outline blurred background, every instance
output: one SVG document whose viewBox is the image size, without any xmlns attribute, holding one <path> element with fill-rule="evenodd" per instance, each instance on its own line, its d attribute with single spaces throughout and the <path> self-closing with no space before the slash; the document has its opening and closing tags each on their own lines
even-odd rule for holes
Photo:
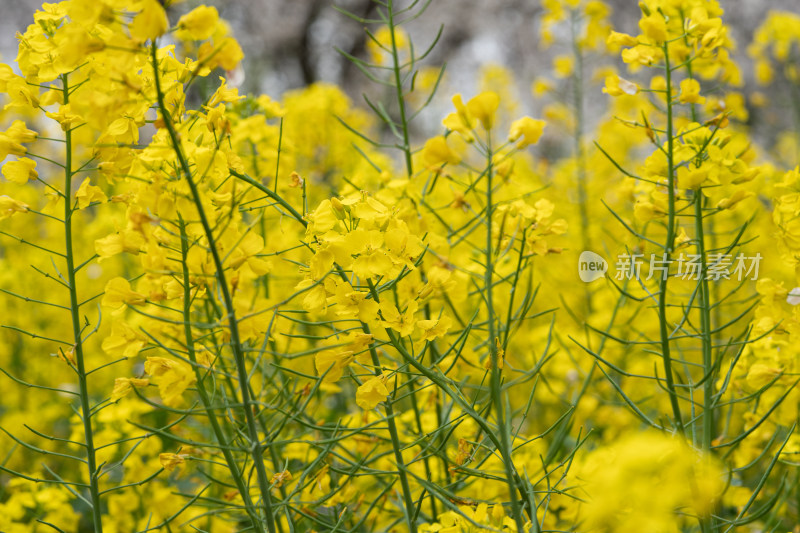
<svg viewBox="0 0 800 533">
<path fill-rule="evenodd" d="M 188 0 L 171 5 L 168 12 L 171 23 L 200 3 L 217 6 L 221 16 L 229 22 L 245 53 L 243 71 L 236 76 L 241 92 L 262 93 L 278 98 L 287 91 L 320 81 L 338 84 L 359 105 L 363 105 L 362 93 L 374 91 L 374 85 L 336 49 L 358 57 L 366 57 L 366 37 L 362 25 L 338 11 L 338 7 L 367 18 L 375 17 L 376 5 L 370 0 Z M 450 106 L 450 95 L 460 91 L 466 98 L 478 92 L 481 67 L 494 64 L 504 66 L 513 73 L 514 83 L 507 90 L 522 104 L 519 113 L 537 115 L 543 106 L 530 90 L 535 79 L 553 78 L 553 58 L 570 52 L 568 35 L 555 35 L 555 44 L 546 48 L 541 45 L 541 20 L 544 9 L 541 0 L 433 0 L 424 15 L 405 26 L 418 51 L 425 50 L 443 24 L 444 29 L 440 40 L 424 64 L 435 68 L 446 63 L 446 75 L 439 95 L 418 126 L 426 129 L 438 122 Z M 741 68 L 744 84 L 740 90 L 746 95 L 758 90 L 771 105 L 761 110 L 750 108 L 749 124 L 757 137 L 770 141 L 770 133 L 778 128 L 798 130 L 798 112 L 790 110 L 790 88 L 778 82 L 766 88 L 755 86 L 752 63 L 746 52 L 755 30 L 772 9 L 800 14 L 800 2 L 796 0 L 721 0 L 725 21 L 737 46 L 735 59 Z M 36 0 L 0 0 L 0 54 L 4 63 L 13 63 L 17 47 L 15 33 L 24 30 L 32 21 L 32 14 L 42 3 Z M 635 35 L 640 14 L 636 0 L 607 0 L 612 28 Z M 601 93 L 601 82 L 585 96 L 589 122 L 604 111 L 607 96 Z M 602 63 L 624 68 L 621 61 L 606 56 Z"/>
</svg>

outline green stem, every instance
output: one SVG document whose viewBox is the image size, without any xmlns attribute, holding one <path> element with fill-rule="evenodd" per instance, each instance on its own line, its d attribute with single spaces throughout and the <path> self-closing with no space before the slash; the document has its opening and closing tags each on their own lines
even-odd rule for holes
<svg viewBox="0 0 800 533">
<path fill-rule="evenodd" d="M 396 40 L 393 7 L 393 0 L 388 0 L 387 6 L 388 12 L 388 26 L 391 36 L 391 42 L 394 80 L 394 84 L 400 117 L 403 137 L 403 149 L 407 173 L 409 179 L 413 174 L 413 166 L 410 145 L 408 123 L 406 114 L 405 103 L 402 85 L 401 70 Z"/>
<path fill-rule="evenodd" d="M 672 96 L 673 92 L 668 43 L 664 43 L 666 90 L 667 120 L 666 128 L 667 142 L 668 180 L 667 188 L 668 194 L 668 220 L 664 259 L 669 263 L 674 246 L 676 209 L 675 202 L 674 132 Z M 682 435 L 685 431 L 673 377 L 670 341 L 670 334 L 666 314 L 667 300 L 668 296 L 667 292 L 668 276 L 663 276 L 660 282 L 658 308 L 663 364 L 667 389 L 669 393 L 674 420 L 677 429 Z"/>
<path fill-rule="evenodd" d="M 190 277 L 187 263 L 188 251 L 188 239 L 184 220 L 179 216 L 179 225 L 181 240 L 181 258 L 184 293 L 184 333 L 188 356 L 192 364 L 196 379 L 198 392 L 213 432 L 230 471 L 237 488 L 243 500 L 246 511 L 255 530 L 260 533 L 264 532 L 263 524 L 255 510 L 250 494 L 238 465 L 229 446 L 229 439 L 222 427 L 214 411 L 211 407 L 213 404 L 205 387 L 205 374 L 197 363 L 194 341 L 190 319 L 191 311 L 191 300 Z"/>
<path fill-rule="evenodd" d="M 527 228 L 524 228 L 520 239 L 520 246 L 514 279 L 509 290 L 509 302 L 507 312 L 506 324 L 503 330 L 503 349 L 507 350 L 510 335 L 514 320 L 514 305 L 516 293 L 520 283 L 520 275 L 523 269 L 523 265 L 527 232 Z M 530 290 L 530 285 L 527 289 Z"/>
<path fill-rule="evenodd" d="M 409 136 L 409 131 L 404 98 L 400 64 L 395 31 L 393 0 L 388 0 L 387 6 L 388 14 L 388 25 L 391 36 L 392 67 L 394 78 L 394 85 L 403 137 L 403 150 L 407 174 L 409 178 L 413 175 L 413 167 Z M 394 420 L 391 402 L 385 402 L 387 418 L 402 488 L 404 496 L 409 527 L 412 533 L 416 533 L 417 529 L 413 518 L 414 510 L 413 502 L 400 448 L 396 425 Z M 372 358 L 377 372 L 380 367 L 375 350 L 371 348 Z"/>
<path fill-rule="evenodd" d="M 414 519 L 415 507 L 403 457 L 393 409 L 391 400 L 384 401 L 386 418 L 388 425 L 399 478 L 403 495 L 407 521 L 410 533 L 417 533 L 416 523 Z M 381 367 L 380 362 L 373 342 L 370 346 L 370 352 L 376 375 L 381 375 Z M 367 324 L 362 322 L 362 328 L 365 334 L 371 335 L 370 329 Z M 371 289 L 375 290 L 371 280 L 369 280 Z"/>
<path fill-rule="evenodd" d="M 263 455 L 264 448 L 259 437 L 254 414 L 255 407 L 249 393 L 249 381 L 245 358 L 238 327 L 238 321 L 222 263 L 216 244 L 212 229 L 204 210 L 198 187 L 193 178 L 188 162 L 183 153 L 177 133 L 172 122 L 172 118 L 165 104 L 160 79 L 156 43 L 152 42 L 152 58 L 159 109 L 167 129 L 183 174 L 190 188 L 193 200 L 208 243 L 208 248 L 213 260 L 220 292 L 222 296 L 229 324 L 231 348 L 234 356 L 242 404 L 246 422 L 251 455 L 256 471 L 269 533 L 275 533 L 276 529 L 270 491 L 270 484 L 266 471 Z"/>
<path fill-rule="evenodd" d="M 484 433 L 489 440 L 497 449 L 501 449 L 502 445 L 490 424 L 473 406 L 471 402 L 466 399 L 452 380 L 445 375 L 435 366 L 428 367 L 424 365 L 408 352 L 395 334 L 388 326 L 383 329 L 388 336 L 390 344 L 398 351 L 404 361 L 433 383 L 436 387 L 450 398 L 468 416 L 473 420 Z M 513 475 L 521 500 L 529 502 L 529 517 L 535 508 L 530 494 L 525 491 L 522 480 L 518 473 L 514 470 Z M 373 284 L 369 287 L 371 295 L 376 302 L 380 301 L 378 294 Z"/>
<path fill-rule="evenodd" d="M 86 369 L 81 334 L 79 300 L 78 300 L 74 259 L 72 231 L 72 216 L 74 212 L 71 202 L 71 195 L 73 173 L 72 168 L 72 133 L 70 128 L 65 132 L 66 160 L 64 167 L 65 175 L 65 189 L 64 193 L 65 213 L 64 217 L 66 258 L 70 299 L 70 309 L 72 322 L 76 368 L 78 376 L 81 408 L 81 417 L 84 428 L 85 445 L 87 453 L 87 464 L 89 475 L 89 487 L 92 506 L 92 513 L 95 533 L 102 533 L 102 514 L 96 456 L 91 418 L 91 410 Z M 64 104 L 69 104 L 69 93 L 68 74 L 62 75 Z"/>
<path fill-rule="evenodd" d="M 247 183 L 262 192 L 286 210 L 291 216 L 305 227 L 308 223 L 298 211 L 294 208 L 279 195 L 255 179 L 245 174 L 240 173 L 232 169 L 228 169 L 231 175 Z"/>
<path fill-rule="evenodd" d="M 417 398 L 417 391 L 414 386 L 414 382 L 412 378 L 408 382 L 410 392 L 409 395 L 411 401 L 418 433 L 421 437 L 425 433 Z M 433 479 L 431 466 L 427 452 L 427 448 L 432 447 L 429 445 L 422 450 L 423 456 L 423 461 L 426 477 L 429 481 Z M 429 499 L 431 507 L 431 517 L 433 522 L 438 521 L 438 515 L 435 495 L 429 491 Z M 440 408 L 437 404 L 437 410 Z"/>
<path fill-rule="evenodd" d="M 695 193 L 695 228 L 697 243 L 697 250 L 700 257 L 700 285 L 698 293 L 700 314 L 703 372 L 703 414 L 702 449 L 704 453 L 710 454 L 712 449 L 712 440 L 714 432 L 714 391 L 715 379 L 713 375 L 712 342 L 712 329 L 710 309 L 710 292 L 707 277 L 707 266 L 705 254 L 703 219 L 703 195 L 699 189 Z M 713 526 L 711 517 L 701 517 L 701 527 L 704 533 L 710 532 Z"/>
<path fill-rule="evenodd" d="M 589 225 L 587 181 L 586 154 L 583 141 L 584 133 L 583 86 L 583 57 L 577 38 L 577 13 L 574 9 L 571 13 L 571 32 L 573 52 L 575 59 L 575 69 L 573 79 L 573 104 L 575 115 L 574 149 L 577 165 L 577 182 L 578 202 L 581 225 L 582 250 L 589 250 Z M 592 314 L 592 294 L 588 283 L 584 287 L 588 315 Z"/>
<path fill-rule="evenodd" d="M 714 433 L 714 402 L 713 397 L 715 379 L 712 375 L 713 369 L 712 355 L 713 339 L 713 324 L 710 311 L 711 301 L 711 295 L 706 274 L 707 270 L 703 212 L 704 198 L 700 189 L 694 192 L 694 205 L 695 231 L 697 242 L 697 249 L 700 259 L 700 284 L 698 292 L 698 304 L 700 308 L 701 336 L 701 346 L 703 365 L 704 393 L 703 404 L 703 425 L 701 449 L 707 454 L 711 454 L 712 437 Z M 700 516 L 700 524 L 702 533 L 709 533 L 715 529 L 713 516 Z M 697 113 L 695 104 L 691 104 L 691 116 L 693 123 L 698 121 Z M 689 78 L 693 80 L 692 63 L 687 61 L 686 68 Z M 696 418 L 693 414 L 693 434 L 696 434 Z M 715 305 L 715 313 L 719 313 L 720 307 Z M 719 323 L 718 314 L 716 322 Z M 713 301 L 717 301 L 716 296 Z"/>
<path fill-rule="evenodd" d="M 484 283 L 486 294 L 487 318 L 487 330 L 491 361 L 491 394 L 497 420 L 497 428 L 500 433 L 500 451 L 503 461 L 512 513 L 518 531 L 524 531 L 524 523 L 518 499 L 515 496 L 517 490 L 510 451 L 511 447 L 509 429 L 506 424 L 505 402 L 503 400 L 500 363 L 497 343 L 495 339 L 495 319 L 493 295 L 493 279 L 494 275 L 493 264 L 492 226 L 493 204 L 493 166 L 491 138 L 491 131 L 487 131 L 487 149 L 486 236 Z"/>
<path fill-rule="evenodd" d="M 423 426 L 413 380 L 409 380 L 409 386 L 412 392 L 411 396 L 412 404 L 415 414 L 419 434 L 424 435 Z M 430 353 L 430 358 L 431 364 L 438 364 L 440 357 L 435 341 L 431 341 L 428 346 Z M 435 402 L 435 409 L 438 425 L 442 426 L 442 399 L 440 395 L 436 393 Z M 435 495 L 430 492 L 430 497 L 432 516 L 432 521 L 438 521 L 438 514 Z M 447 483 L 450 483 L 447 457 L 437 454 L 441 462 L 443 470 L 446 474 Z M 432 471 L 427 453 L 425 454 L 424 464 L 428 478 L 432 480 Z M 428 283 L 428 278 L 426 274 L 424 265 L 420 264 L 418 267 L 422 283 Z M 426 320 L 430 320 L 432 316 L 430 302 L 426 302 L 423 309 Z M 439 440 L 437 435 L 436 442 Z"/>
<path fill-rule="evenodd" d="M 714 402 L 712 398 L 714 392 L 714 388 L 712 352 L 713 343 L 711 313 L 711 294 L 707 277 L 707 268 L 703 213 L 704 201 L 703 191 L 699 189 L 694 192 L 694 213 L 695 231 L 697 242 L 696 246 L 700 261 L 700 275 L 698 297 L 700 312 L 702 354 L 704 378 L 703 423 L 702 450 L 710 453 L 712 439 L 714 431 L 714 419 L 713 414 Z M 694 123 L 698 121 L 697 112 L 693 103 L 691 109 L 691 116 Z M 691 63 L 686 66 L 689 78 L 693 78 Z"/>
<path fill-rule="evenodd" d="M 407 364 L 411 366 L 433 383 L 436 387 L 449 397 L 463 412 L 473 420 L 497 449 L 501 449 L 502 445 L 490 423 L 474 407 L 471 402 L 462 395 L 457 385 L 437 368 L 433 370 L 420 363 L 416 358 L 409 353 L 391 329 L 386 326 L 385 331 L 391 344 L 398 352 Z M 523 481 L 517 472 L 513 470 L 513 476 L 521 500 L 529 502 L 528 514 L 531 520 L 534 507 L 531 495 L 526 492 L 523 486 Z M 377 302 L 376 293 L 372 291 L 373 296 Z M 536 528 L 536 522 L 533 523 Z"/>
</svg>

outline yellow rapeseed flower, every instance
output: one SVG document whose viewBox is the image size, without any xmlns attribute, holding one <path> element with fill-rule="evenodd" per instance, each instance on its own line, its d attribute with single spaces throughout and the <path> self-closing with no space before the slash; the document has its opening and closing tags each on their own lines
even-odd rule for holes
<svg viewBox="0 0 800 533">
<path fill-rule="evenodd" d="M 203 5 L 202 4 L 180 18 L 178 22 L 176 35 L 183 40 L 204 40 L 210 37 L 213 33 L 219 20 L 219 15 L 216 7 Z"/>
<path fill-rule="evenodd" d="M 373 409 L 380 403 L 384 401 L 389 395 L 389 391 L 386 385 L 386 377 L 383 375 L 378 375 L 369 378 L 360 385 L 356 392 L 356 402 L 358 406 L 365 410 L 369 410 Z"/>
</svg>

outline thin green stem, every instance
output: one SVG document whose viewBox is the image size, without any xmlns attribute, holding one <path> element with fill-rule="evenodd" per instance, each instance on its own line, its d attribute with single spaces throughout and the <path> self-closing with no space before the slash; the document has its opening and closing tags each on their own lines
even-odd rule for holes
<svg viewBox="0 0 800 533">
<path fill-rule="evenodd" d="M 72 129 L 67 129 L 65 136 L 66 160 L 64 165 L 65 179 L 64 201 L 65 209 L 64 221 L 65 235 L 65 254 L 70 300 L 70 312 L 72 321 L 75 361 L 78 378 L 82 421 L 84 429 L 84 435 L 89 477 L 89 487 L 94 529 L 95 533 L 102 533 L 102 514 L 97 463 L 92 423 L 87 374 L 81 334 L 80 305 L 78 298 L 72 234 L 72 216 L 74 212 L 70 201 L 73 175 L 72 168 Z M 68 75 L 64 73 L 62 77 L 64 105 L 69 104 L 69 88 Z"/>
<path fill-rule="evenodd" d="M 578 40 L 577 30 L 578 14 L 576 10 L 572 10 L 570 22 L 571 36 L 575 66 L 573 77 L 573 105 L 575 114 L 574 147 L 574 153 L 577 165 L 577 183 L 578 203 L 581 225 L 582 250 L 589 250 L 589 223 L 587 182 L 586 151 L 584 145 L 583 72 L 584 59 Z M 584 286 L 585 293 L 587 316 L 592 313 L 592 295 L 589 283 Z"/>
<path fill-rule="evenodd" d="M 424 431 L 419 404 L 417 398 L 417 391 L 414 386 L 414 382 L 411 378 L 408 382 L 409 391 L 409 395 L 415 417 L 416 427 L 419 435 L 424 435 Z M 429 498 L 431 509 L 432 521 L 438 521 L 438 515 L 435 495 L 431 492 L 429 492 Z M 428 454 L 426 452 L 423 458 L 423 462 L 427 479 L 433 479 L 431 466 Z M 425 318 L 429 319 L 429 314 Z M 439 407 L 437 404 L 437 410 Z"/>
<path fill-rule="evenodd" d="M 279 195 L 255 179 L 245 174 L 240 173 L 232 169 L 229 169 L 230 174 L 239 179 L 249 184 L 265 194 L 282 207 L 296 220 L 305 226 L 309 223 L 304 219 L 302 215 Z"/>
<path fill-rule="evenodd" d="M 238 490 L 243 500 L 246 511 L 255 530 L 260 533 L 264 532 L 263 524 L 255 510 L 250 494 L 229 444 L 229 439 L 222 427 L 212 407 L 213 405 L 205 386 L 205 380 L 206 374 L 197 362 L 194 337 L 190 320 L 192 298 L 190 276 L 187 261 L 189 249 L 185 223 L 179 214 L 179 225 L 181 240 L 181 258 L 184 294 L 183 302 L 184 326 L 184 334 L 187 352 L 196 377 L 196 387 L 215 437 Z"/>
<path fill-rule="evenodd" d="M 182 172 L 190 188 L 193 200 L 208 243 L 208 248 L 213 260 L 219 287 L 229 324 L 231 348 L 233 352 L 241 398 L 242 408 L 245 416 L 251 456 L 256 471 L 269 533 L 275 533 L 276 529 L 270 491 L 270 484 L 266 471 L 263 455 L 263 446 L 259 437 L 254 414 L 255 407 L 249 394 L 249 381 L 244 352 L 241 341 L 236 314 L 220 255 L 216 244 L 212 229 L 205 212 L 199 190 L 181 146 L 169 112 L 164 101 L 164 96 L 161 86 L 156 42 L 152 44 L 152 59 L 159 109 L 167 129 Z"/>
<path fill-rule="evenodd" d="M 386 418 L 388 426 L 398 473 L 400 479 L 404 502 L 407 522 L 411 533 L 416 533 L 417 529 L 414 517 L 415 507 L 408 478 L 404 461 L 393 409 L 392 402 L 388 400 L 384 402 Z M 372 361 L 376 375 L 381 375 L 381 364 L 373 342 L 370 346 L 370 352 Z M 371 335 L 370 327 L 366 324 L 362 322 L 362 328 L 365 334 Z M 369 280 L 370 287 L 375 290 L 371 280 Z"/>
<path fill-rule="evenodd" d="M 400 123 L 402 128 L 403 142 L 403 150 L 407 173 L 409 179 L 413 174 L 413 166 L 410 146 L 408 122 L 406 114 L 405 101 L 401 76 L 401 68 L 396 39 L 394 17 L 393 0 L 388 0 L 387 6 L 388 12 L 388 26 L 391 36 L 391 49 L 393 65 L 394 84 L 400 117 Z"/>
<path fill-rule="evenodd" d="M 673 93 L 672 80 L 672 73 L 670 65 L 668 44 L 664 43 L 663 47 L 665 58 L 666 97 L 667 125 L 666 123 L 668 176 L 667 190 L 668 198 L 668 216 L 666 240 L 664 248 L 665 252 L 665 259 L 668 265 L 674 248 L 676 211 L 675 200 L 675 179 L 673 105 L 672 98 Z M 662 355 L 666 384 L 670 399 L 675 424 L 678 431 L 683 435 L 685 431 L 673 375 L 670 340 L 670 334 L 666 312 L 668 295 L 667 290 L 669 276 L 662 276 L 659 289 L 658 309 Z"/>
<path fill-rule="evenodd" d="M 713 328 L 711 317 L 711 293 L 708 281 L 703 210 L 705 198 L 700 188 L 695 192 L 694 201 L 694 211 L 695 231 L 700 262 L 700 285 L 698 293 L 701 318 L 701 335 L 703 368 L 704 376 L 703 425 L 702 448 L 704 452 L 710 452 L 714 432 L 713 399 L 715 378 L 711 375 L 714 369 L 712 356 L 713 338 L 712 334 Z M 696 106 L 691 104 L 691 115 L 693 123 L 698 121 Z M 692 63 L 687 63 L 686 67 L 689 78 L 693 79 Z M 715 309 L 718 313 L 720 308 L 716 305 Z"/>
<path fill-rule="evenodd" d="M 698 303 L 700 310 L 700 314 L 703 372 L 703 410 L 702 451 L 711 454 L 712 440 L 714 429 L 714 388 L 716 381 L 712 375 L 713 370 L 711 321 L 709 300 L 710 294 L 707 276 L 707 264 L 705 254 L 703 219 L 703 195 L 699 189 L 695 194 L 694 202 L 695 206 L 695 228 L 697 243 L 697 250 L 700 257 L 700 285 L 698 293 Z M 711 530 L 710 517 L 702 517 L 701 526 L 704 532 Z"/>
<path fill-rule="evenodd" d="M 515 497 L 517 490 L 510 451 L 511 447 L 509 429 L 506 424 L 505 402 L 503 397 L 501 379 L 501 363 L 498 348 L 499 342 L 496 338 L 494 303 L 493 297 L 494 259 L 492 232 L 493 198 L 493 157 L 491 139 L 491 130 L 487 130 L 486 213 L 486 230 L 484 286 L 487 310 L 487 331 L 491 362 L 491 394 L 497 421 L 497 428 L 500 434 L 500 451 L 503 461 L 512 513 L 518 531 L 524 531 L 524 523 L 518 499 Z"/>
<path fill-rule="evenodd" d="M 700 275 L 698 295 L 698 305 L 700 309 L 701 337 L 701 349 L 702 353 L 704 386 L 703 395 L 703 421 L 701 449 L 707 454 L 712 454 L 712 439 L 714 432 L 714 387 L 716 380 L 712 374 L 714 370 L 712 353 L 713 341 L 713 325 L 710 311 L 711 305 L 711 294 L 708 282 L 703 211 L 704 197 L 701 190 L 696 190 L 694 200 L 695 233 L 700 263 Z M 700 525 L 703 533 L 709 533 L 715 529 L 714 519 L 710 515 L 700 517 Z M 691 114 L 693 122 L 698 121 L 695 105 L 691 104 Z M 687 70 L 689 77 L 693 77 L 691 63 L 687 63 Z M 693 416 L 693 430 L 695 434 L 696 417 Z M 719 312 L 720 308 L 716 306 L 714 311 Z"/>
</svg>

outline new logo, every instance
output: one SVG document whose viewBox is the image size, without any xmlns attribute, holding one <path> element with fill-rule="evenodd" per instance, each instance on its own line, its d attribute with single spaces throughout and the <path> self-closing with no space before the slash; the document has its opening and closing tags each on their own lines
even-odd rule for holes
<svg viewBox="0 0 800 533">
<path fill-rule="evenodd" d="M 578 266 L 579 277 L 582 281 L 588 283 L 604 277 L 608 269 L 608 265 L 605 259 L 599 255 L 591 251 L 584 251 L 579 255 Z"/>
</svg>

